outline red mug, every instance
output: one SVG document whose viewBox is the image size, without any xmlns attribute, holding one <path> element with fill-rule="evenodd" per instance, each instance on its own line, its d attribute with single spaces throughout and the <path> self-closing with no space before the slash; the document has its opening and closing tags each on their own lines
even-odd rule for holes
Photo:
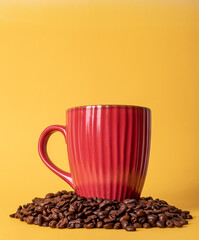
<svg viewBox="0 0 199 240">
<path fill-rule="evenodd" d="M 127 198 L 139 198 L 143 187 L 147 171 L 150 151 L 151 131 L 151 112 L 149 108 L 136 106 L 122 105 L 93 105 L 91 106 L 84 106 L 71 108 L 66 111 L 66 126 L 54 125 L 47 127 L 42 133 L 39 140 L 38 147 L 39 154 L 42 160 L 46 165 L 50 169 L 69 184 L 79 195 L 86 197 L 93 197 L 123 200 Z M 71 173 L 66 172 L 59 168 L 49 159 L 46 148 L 49 137 L 54 131 L 59 131 L 64 135 L 67 145 L 70 169 Z"/>
</svg>

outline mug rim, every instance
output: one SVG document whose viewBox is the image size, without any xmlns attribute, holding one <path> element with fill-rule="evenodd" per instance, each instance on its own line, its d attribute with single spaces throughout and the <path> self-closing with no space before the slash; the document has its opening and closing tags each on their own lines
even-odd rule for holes
<svg viewBox="0 0 199 240">
<path fill-rule="evenodd" d="M 85 108 L 90 109 L 96 107 L 100 109 L 103 108 L 118 107 L 127 107 L 136 108 L 140 108 L 149 109 L 147 110 L 151 111 L 151 109 L 147 107 L 140 106 L 134 105 L 128 105 L 112 104 L 98 104 L 96 105 L 85 105 L 72 107 L 67 109 L 68 112 L 68 110 L 83 109 Z"/>
</svg>

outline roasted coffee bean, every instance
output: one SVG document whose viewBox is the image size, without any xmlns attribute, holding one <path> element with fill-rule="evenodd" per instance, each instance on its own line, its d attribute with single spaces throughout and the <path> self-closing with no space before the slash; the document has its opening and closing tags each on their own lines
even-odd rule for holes
<svg viewBox="0 0 199 240">
<path fill-rule="evenodd" d="M 154 214 L 151 214 L 147 216 L 148 221 L 149 220 L 156 221 L 158 220 L 158 216 Z"/>
<path fill-rule="evenodd" d="M 152 227 L 156 227 L 156 221 L 152 220 L 148 220 L 148 222 Z"/>
<path fill-rule="evenodd" d="M 136 222 L 132 225 L 136 228 L 142 228 L 142 224 L 137 222 Z"/>
<path fill-rule="evenodd" d="M 178 227 L 182 227 L 184 225 L 178 221 L 173 221 L 174 225 L 174 226 Z"/>
<path fill-rule="evenodd" d="M 74 195 L 70 201 L 72 204 L 77 198 L 76 194 L 75 197 Z"/>
<path fill-rule="evenodd" d="M 84 222 L 87 223 L 91 222 L 93 220 L 89 217 L 88 216 L 85 220 L 84 218 Z"/>
<path fill-rule="evenodd" d="M 126 204 L 132 203 L 136 203 L 137 201 L 134 199 L 125 199 L 123 202 Z"/>
<path fill-rule="evenodd" d="M 116 222 L 113 227 L 115 229 L 120 229 L 121 227 L 121 223 L 120 222 Z"/>
<path fill-rule="evenodd" d="M 103 202 L 99 204 L 99 209 L 103 209 L 104 208 L 108 205 L 105 199 Z"/>
<path fill-rule="evenodd" d="M 38 225 L 41 226 L 43 221 L 43 217 L 40 213 L 38 216 Z"/>
<path fill-rule="evenodd" d="M 54 197 L 54 194 L 52 193 L 48 193 L 45 197 L 46 199 Z"/>
<path fill-rule="evenodd" d="M 85 225 L 85 228 L 90 229 L 95 227 L 95 224 L 93 223 L 89 223 Z"/>
<path fill-rule="evenodd" d="M 49 227 L 54 228 L 56 227 L 57 223 L 57 221 L 53 220 L 49 222 Z"/>
<path fill-rule="evenodd" d="M 61 219 L 57 224 L 56 227 L 59 228 L 64 228 L 66 225 L 65 219 Z"/>
<path fill-rule="evenodd" d="M 108 215 L 108 212 L 106 211 L 100 211 L 98 214 L 99 219 L 103 219 L 107 217 L 106 216 Z"/>
<path fill-rule="evenodd" d="M 104 210 L 109 212 L 110 211 L 112 210 L 112 206 L 107 206 Z"/>
<path fill-rule="evenodd" d="M 43 222 L 42 225 L 44 227 L 48 227 L 49 225 L 49 223 L 47 222 Z"/>
<path fill-rule="evenodd" d="M 156 224 L 156 226 L 160 228 L 164 228 L 165 227 L 165 223 L 163 222 L 157 221 Z"/>
<path fill-rule="evenodd" d="M 109 214 L 109 218 L 116 219 L 117 210 L 111 210 Z"/>
<path fill-rule="evenodd" d="M 106 218 L 103 220 L 104 222 L 105 223 L 113 222 L 115 220 L 110 218 Z"/>
<path fill-rule="evenodd" d="M 120 202 L 120 209 L 118 211 L 118 215 L 119 215 L 126 211 L 127 207 L 127 205 L 126 204 L 122 202 L 121 204 Z"/>
<path fill-rule="evenodd" d="M 82 224 L 80 223 L 75 223 L 75 228 L 82 228 Z"/>
<path fill-rule="evenodd" d="M 61 201 L 59 202 L 58 202 L 56 206 L 59 208 L 63 206 L 66 202 L 65 201 Z M 72 204 L 71 203 L 71 205 L 72 205 Z M 70 205 L 70 207 L 71 207 L 71 206 Z M 69 209 L 69 211 L 70 211 L 70 210 Z"/>
<path fill-rule="evenodd" d="M 38 220 L 34 220 L 33 223 L 33 224 L 38 225 Z"/>
<path fill-rule="evenodd" d="M 123 220 L 121 223 L 123 229 L 125 229 L 129 223 L 127 222 L 129 221 Z"/>
<path fill-rule="evenodd" d="M 138 217 L 144 217 L 146 214 L 144 210 L 138 210 L 136 214 Z"/>
<path fill-rule="evenodd" d="M 83 204 L 80 204 L 78 208 L 77 212 L 81 212 L 83 208 Z"/>
<path fill-rule="evenodd" d="M 129 225 L 124 229 L 127 231 L 136 231 L 136 228 L 131 224 Z"/>
<path fill-rule="evenodd" d="M 184 219 L 182 219 L 181 218 L 180 223 L 184 225 L 188 224 L 188 221 Z"/>
<path fill-rule="evenodd" d="M 144 217 L 140 217 L 139 219 L 138 217 L 138 222 L 140 222 L 142 224 L 146 222 L 146 218 Z"/>
<path fill-rule="evenodd" d="M 130 216 L 126 214 L 124 216 L 120 218 L 120 222 L 124 220 L 127 220 L 127 222 L 130 218 Z"/>
<path fill-rule="evenodd" d="M 33 224 L 46 227 L 48 226 L 54 228 L 79 228 L 83 227 L 88 228 L 112 228 L 117 229 L 122 228 L 131 231 L 135 228 L 145 227 L 143 228 L 158 227 L 162 228 L 165 227 L 181 227 L 189 222 L 185 219 L 191 219 L 192 217 L 188 211 L 182 211 L 182 210 L 170 205 L 165 201 L 157 199 L 154 200 L 152 197 L 145 198 L 143 197 L 139 199 L 125 199 L 124 201 L 103 199 L 102 198 L 92 197 L 87 198 L 79 196 L 73 191 L 68 191 L 63 190 L 54 194 L 52 193 L 47 194 L 44 198 L 34 198 L 31 203 L 24 204 L 23 207 L 19 206 L 16 213 L 10 215 L 10 217 L 19 219 L 29 224 Z"/>
<path fill-rule="evenodd" d="M 92 220 L 97 218 L 97 216 L 93 214 L 94 215 L 89 215 L 89 218 L 93 219 Z"/>
<path fill-rule="evenodd" d="M 164 222 L 166 222 L 167 218 L 164 214 L 159 214 L 159 221 Z"/>
<path fill-rule="evenodd" d="M 113 227 L 113 223 L 107 223 L 103 225 L 103 228 L 108 229 L 114 228 Z"/>
<path fill-rule="evenodd" d="M 70 229 L 71 229 L 75 228 L 75 224 L 73 223 L 70 224 L 66 227 Z"/>
<path fill-rule="evenodd" d="M 32 224 L 34 220 L 34 217 L 33 216 L 29 216 L 26 218 L 26 222 L 29 224 Z"/>
<path fill-rule="evenodd" d="M 130 212 L 131 218 L 131 222 L 133 223 L 137 222 L 137 215 L 133 213 L 132 215 Z"/>
<path fill-rule="evenodd" d="M 60 219 L 64 218 L 64 214 L 61 212 L 60 211 L 58 215 Z"/>
<path fill-rule="evenodd" d="M 85 214 L 83 215 L 88 216 L 92 214 L 92 210 L 89 210 L 83 213 Z"/>
<path fill-rule="evenodd" d="M 44 209 L 42 208 L 44 207 L 38 206 L 36 209 L 37 212 L 43 212 Z"/>
<path fill-rule="evenodd" d="M 47 214 L 46 210 L 43 210 L 42 214 L 43 216 L 47 216 Z"/>
<path fill-rule="evenodd" d="M 98 221 L 96 227 L 98 228 L 102 228 L 103 226 L 103 222 L 102 221 Z"/>
<path fill-rule="evenodd" d="M 59 219 L 58 218 L 58 215 L 55 213 L 52 214 L 52 219 L 55 220 Z"/>
<path fill-rule="evenodd" d="M 174 224 L 172 220 L 167 220 L 166 222 L 166 226 L 170 228 L 173 228 L 174 226 Z"/>
<path fill-rule="evenodd" d="M 151 225 L 148 223 L 144 223 L 143 226 L 143 228 L 151 228 Z"/>
</svg>

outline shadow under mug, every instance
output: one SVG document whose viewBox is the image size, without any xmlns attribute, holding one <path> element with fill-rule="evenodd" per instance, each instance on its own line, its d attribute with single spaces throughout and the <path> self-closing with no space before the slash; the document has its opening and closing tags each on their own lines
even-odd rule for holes
<svg viewBox="0 0 199 240">
<path fill-rule="evenodd" d="M 39 154 L 42 160 L 46 165 L 50 169 L 69 184 L 79 195 L 86 197 L 93 197 L 123 200 L 127 198 L 139 198 L 144 184 L 148 166 L 151 136 L 151 112 L 149 108 L 126 105 L 91 105 L 71 108 L 66 111 L 66 126 L 54 125 L 47 127 L 42 133 L 39 140 L 38 147 Z M 49 158 L 46 149 L 48 140 L 51 134 L 56 131 L 60 131 L 64 135 L 67 146 L 69 163 L 71 173 L 66 172 L 56 166 Z"/>
</svg>

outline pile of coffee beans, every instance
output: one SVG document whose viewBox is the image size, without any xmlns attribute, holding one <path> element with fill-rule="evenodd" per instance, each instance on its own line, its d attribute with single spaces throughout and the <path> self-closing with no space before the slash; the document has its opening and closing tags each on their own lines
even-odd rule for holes
<svg viewBox="0 0 199 240">
<path fill-rule="evenodd" d="M 177 227 L 181 227 L 189 222 L 185 219 L 191 219 L 192 217 L 189 213 L 189 211 L 184 211 L 168 204 L 168 203 L 162 200 L 156 199 L 155 200 L 151 197 L 141 198 L 137 200 L 135 199 L 127 199 L 123 201 L 98 198 L 86 198 L 78 195 L 72 191 L 67 191 L 63 190 L 56 193 L 49 193 L 43 198 L 34 198 L 31 203 L 19 207 L 16 213 L 10 215 L 10 217 L 17 218 L 29 224 L 33 224 L 45 227 L 58 228 L 85 228 L 89 229 L 93 228 L 116 229 L 124 229 L 128 231 L 134 231 L 138 228 L 148 228 L 157 227 L 161 228 L 170 227 L 168 228 Z"/>
</svg>

